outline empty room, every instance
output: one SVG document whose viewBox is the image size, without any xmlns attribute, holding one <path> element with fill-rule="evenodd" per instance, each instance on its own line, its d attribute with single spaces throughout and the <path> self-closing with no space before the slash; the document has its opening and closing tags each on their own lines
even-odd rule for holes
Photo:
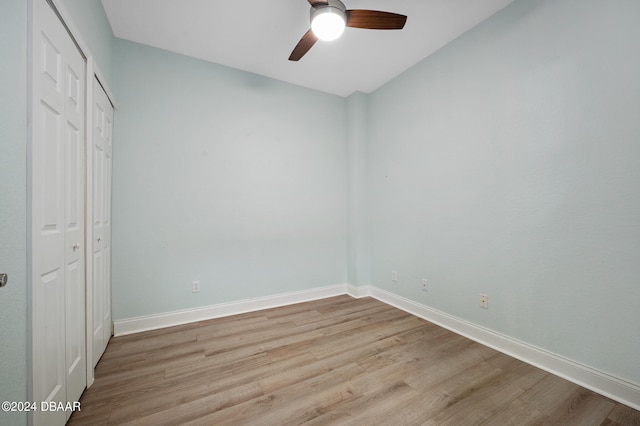
<svg viewBox="0 0 640 426">
<path fill-rule="evenodd" d="M 355 425 L 640 425 L 640 58 L 640 2 L 633 0 L 289 0 L 234 2 L 211 0 L 1 0 L 0 13 L 0 301 L 0 425 L 350 424 Z"/>
</svg>

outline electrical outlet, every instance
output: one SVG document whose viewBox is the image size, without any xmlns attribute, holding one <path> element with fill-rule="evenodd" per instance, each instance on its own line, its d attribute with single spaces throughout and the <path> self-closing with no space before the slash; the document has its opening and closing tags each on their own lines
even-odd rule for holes
<svg viewBox="0 0 640 426">
<path fill-rule="evenodd" d="M 196 293 L 200 292 L 200 281 L 192 281 L 192 293 Z"/>
<path fill-rule="evenodd" d="M 391 270 L 391 279 L 393 282 L 397 282 L 398 280 L 398 278 L 397 271 L 393 270 L 392 272 Z"/>
<path fill-rule="evenodd" d="M 480 294 L 480 307 L 486 309 L 488 309 L 488 296 L 485 294 Z"/>
<path fill-rule="evenodd" d="M 428 280 L 426 279 L 422 279 L 422 290 L 424 291 L 428 291 Z"/>
</svg>

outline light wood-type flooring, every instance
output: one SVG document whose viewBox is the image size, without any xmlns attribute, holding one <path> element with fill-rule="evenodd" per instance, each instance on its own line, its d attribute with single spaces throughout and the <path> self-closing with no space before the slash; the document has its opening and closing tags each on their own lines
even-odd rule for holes
<svg viewBox="0 0 640 426">
<path fill-rule="evenodd" d="M 374 299 L 341 296 L 316 301 L 113 338 L 97 367 L 95 383 L 83 394 L 80 411 L 72 415 L 69 425 L 324 425 L 524 425 L 547 424 L 572 425 L 640 425 L 639 412 Z"/>
</svg>

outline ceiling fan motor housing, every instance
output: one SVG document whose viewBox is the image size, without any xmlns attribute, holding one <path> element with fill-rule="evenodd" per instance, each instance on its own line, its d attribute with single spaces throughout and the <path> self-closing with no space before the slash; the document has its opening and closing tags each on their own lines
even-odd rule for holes
<svg viewBox="0 0 640 426">
<path fill-rule="evenodd" d="M 313 18 L 324 13 L 334 13 L 342 18 L 343 21 L 347 22 L 347 7 L 339 0 L 327 0 L 327 4 L 323 4 L 311 8 L 309 19 L 310 22 L 313 22 Z"/>
<path fill-rule="evenodd" d="M 327 0 L 327 3 L 313 7 L 311 7 L 310 14 L 310 22 L 313 22 L 314 17 L 319 14 L 328 13 L 334 13 L 340 16 L 346 23 L 346 6 L 339 0 Z"/>
<path fill-rule="evenodd" d="M 344 4 L 338 0 L 327 0 L 327 4 L 320 4 L 316 6 L 312 6 L 310 14 L 311 27 L 314 34 L 319 40 L 331 41 L 340 37 L 344 30 L 346 23 L 346 9 Z"/>
</svg>

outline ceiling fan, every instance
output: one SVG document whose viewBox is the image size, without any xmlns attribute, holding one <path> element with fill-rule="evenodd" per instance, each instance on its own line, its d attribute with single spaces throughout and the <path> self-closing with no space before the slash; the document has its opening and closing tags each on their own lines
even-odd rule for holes
<svg viewBox="0 0 640 426">
<path fill-rule="evenodd" d="M 329 41 L 337 39 L 342 33 L 345 27 L 368 29 L 390 30 L 403 29 L 407 18 L 405 15 L 388 12 L 369 10 L 347 10 L 344 4 L 339 0 L 307 0 L 311 6 L 310 15 L 311 27 L 302 37 L 293 50 L 289 58 L 290 61 L 299 61 L 319 39 Z"/>
</svg>

